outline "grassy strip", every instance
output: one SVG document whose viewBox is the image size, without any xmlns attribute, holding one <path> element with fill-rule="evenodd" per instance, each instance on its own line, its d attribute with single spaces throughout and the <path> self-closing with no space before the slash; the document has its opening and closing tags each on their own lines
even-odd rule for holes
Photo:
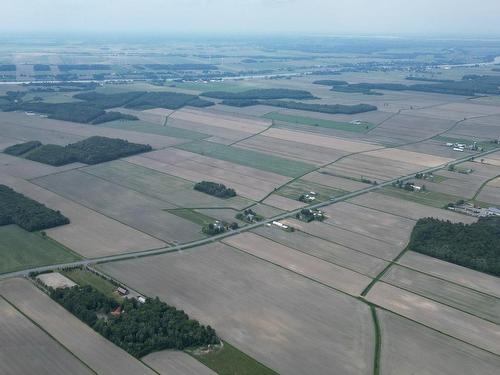
<svg viewBox="0 0 500 375">
<path fill-rule="evenodd" d="M 417 192 L 409 191 L 399 188 L 389 186 L 383 188 L 379 190 L 380 193 L 385 195 L 418 203 L 437 208 L 443 208 L 449 203 L 455 202 L 464 198 L 460 197 L 443 193 L 428 191 L 422 192 Z"/>
<path fill-rule="evenodd" d="M 220 375 L 276 375 L 277 373 L 249 356 L 228 343 L 224 341 L 222 349 L 205 354 L 201 354 L 195 351 L 188 351 L 189 354 L 202 363 Z"/>
<path fill-rule="evenodd" d="M 190 221 L 201 226 L 204 226 L 214 222 L 216 219 L 206 215 L 187 208 L 181 208 L 179 209 L 167 209 L 166 211 L 172 214 Z"/>
<path fill-rule="evenodd" d="M 339 130 L 352 132 L 359 133 L 365 133 L 375 127 L 375 125 L 371 123 L 363 123 L 358 125 L 345 122 L 340 122 L 329 120 L 307 117 L 283 114 L 278 112 L 271 112 L 264 115 L 263 117 L 269 119 L 285 122 L 319 127 Z"/>
<path fill-rule="evenodd" d="M 68 271 L 62 271 L 61 273 L 76 283 L 81 286 L 91 286 L 108 297 L 117 300 L 119 303 L 122 299 L 115 293 L 116 287 L 111 283 L 107 280 L 91 272 L 81 269 L 76 268 Z"/>
<path fill-rule="evenodd" d="M 82 258 L 73 253 L 55 241 L 45 237 L 37 233 L 31 233 L 26 231 L 15 225 L 0 226 L 0 273 L 13 272 L 34 267 L 56 264 L 74 262 Z"/>
<path fill-rule="evenodd" d="M 381 336 L 381 331 L 376 311 L 376 308 L 372 305 L 370 305 L 370 308 L 375 330 L 375 350 L 373 370 L 373 375 L 380 375 L 380 370 L 381 350 L 382 339 Z"/>
<path fill-rule="evenodd" d="M 263 153 L 215 143 L 202 141 L 193 142 L 175 146 L 176 148 L 191 152 L 246 166 L 290 177 L 296 177 L 301 176 L 315 169 L 315 166 L 305 163 Z"/>
</svg>

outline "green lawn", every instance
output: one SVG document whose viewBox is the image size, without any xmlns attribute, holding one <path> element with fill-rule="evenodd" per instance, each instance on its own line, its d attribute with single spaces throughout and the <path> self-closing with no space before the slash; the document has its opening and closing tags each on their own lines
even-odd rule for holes
<svg viewBox="0 0 500 375">
<path fill-rule="evenodd" d="M 79 260 L 81 258 L 53 240 L 42 236 L 41 234 L 28 232 L 15 225 L 0 226 L 0 273 L 13 272 L 34 267 L 71 262 Z"/>
<path fill-rule="evenodd" d="M 170 126 L 169 125 L 165 126 L 154 124 L 144 121 L 139 120 L 137 121 L 131 121 L 117 120 L 97 125 L 97 126 L 118 129 L 141 132 L 144 133 L 180 138 L 192 140 L 201 140 L 210 137 L 209 135 L 194 131 L 179 128 Z"/>
<path fill-rule="evenodd" d="M 304 180 L 299 179 L 288 184 L 279 189 L 276 193 L 287 198 L 298 200 L 301 195 L 305 193 L 314 192 L 317 194 L 314 203 L 323 202 L 329 200 L 333 196 L 337 196 L 342 195 L 347 193 L 347 191 L 330 187 L 312 182 Z"/>
<path fill-rule="evenodd" d="M 394 187 L 385 187 L 379 190 L 380 193 L 394 197 L 407 200 L 418 203 L 434 207 L 441 208 L 445 207 L 449 203 L 453 203 L 463 198 L 456 196 L 443 193 L 427 191 L 425 192 L 416 192 L 408 191 L 404 189 Z"/>
<path fill-rule="evenodd" d="M 119 300 L 121 299 L 115 291 L 117 287 L 115 286 L 107 280 L 91 272 L 85 270 L 79 269 L 75 269 L 68 271 L 63 271 L 62 273 L 80 286 L 84 286 L 88 285 L 93 287 L 102 293 L 111 298 Z"/>
<path fill-rule="evenodd" d="M 190 209 L 181 208 L 179 209 L 170 209 L 166 211 L 179 217 L 183 218 L 201 226 L 204 226 L 214 222 L 216 219 L 198 212 L 194 211 Z"/>
<path fill-rule="evenodd" d="M 217 351 L 207 354 L 198 354 L 194 352 L 189 352 L 192 356 L 220 375 L 276 375 L 277 373 L 257 361 L 226 342 L 224 342 L 223 348 Z"/>
<path fill-rule="evenodd" d="M 329 120 L 320 119 L 314 118 L 283 114 L 278 112 L 270 112 L 263 116 L 265 118 L 284 122 L 300 124 L 346 131 L 360 133 L 364 133 L 376 126 L 371 123 L 365 123 L 358 125 L 353 124 L 346 122 L 340 122 Z"/>
<path fill-rule="evenodd" d="M 276 173 L 284 176 L 293 177 L 297 177 L 305 174 L 313 170 L 317 167 L 309 164 L 280 157 L 249 150 L 240 149 L 236 147 L 228 146 L 212 142 L 200 141 L 193 142 L 175 146 L 176 148 L 208 156 L 246 166 L 262 170 Z"/>
</svg>

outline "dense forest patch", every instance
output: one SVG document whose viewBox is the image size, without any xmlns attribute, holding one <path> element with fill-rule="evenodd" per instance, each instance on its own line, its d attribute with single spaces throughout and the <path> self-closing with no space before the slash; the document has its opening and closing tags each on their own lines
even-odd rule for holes
<svg viewBox="0 0 500 375">
<path fill-rule="evenodd" d="M 132 355 L 138 358 L 155 351 L 170 349 L 182 350 L 188 348 L 217 344 L 221 342 L 214 331 L 210 326 L 203 326 L 198 321 L 190 319 L 184 312 L 166 304 L 157 298 L 153 299 L 148 298 L 145 303 L 138 302 L 135 298 L 125 299 L 122 303 L 118 303 L 115 299 L 108 297 L 90 286 L 52 289 L 50 294 L 52 298 L 100 334 Z"/>
<path fill-rule="evenodd" d="M 8 147 L 4 150 L 4 153 L 15 156 L 20 156 L 32 150 L 41 146 L 42 146 L 42 143 L 38 141 L 29 141 L 24 143 L 18 144 Z"/>
<path fill-rule="evenodd" d="M 69 219 L 59 212 L 48 208 L 44 205 L 21 194 L 16 192 L 6 185 L 0 185 L 0 226 L 14 224 L 28 231 L 33 231 L 46 229 L 70 223 Z"/>
<path fill-rule="evenodd" d="M 27 153 L 24 157 L 31 160 L 55 166 L 60 166 L 75 162 L 79 162 L 87 164 L 97 164 L 102 162 L 114 160 L 119 158 L 145 152 L 151 151 L 152 147 L 148 145 L 132 143 L 125 140 L 98 136 L 94 136 L 84 140 L 64 146 L 50 144 L 42 145 Z"/>
<path fill-rule="evenodd" d="M 236 196 L 235 190 L 227 187 L 223 184 L 207 181 L 202 181 L 194 185 L 194 189 L 198 191 L 203 192 L 207 194 L 221 198 L 228 198 Z"/>
<path fill-rule="evenodd" d="M 500 217 L 490 217 L 488 218 L 481 218 L 478 222 L 470 224 L 456 223 L 430 218 L 420 219 L 414 227 L 408 247 L 411 250 L 462 266 L 500 277 Z"/>
</svg>

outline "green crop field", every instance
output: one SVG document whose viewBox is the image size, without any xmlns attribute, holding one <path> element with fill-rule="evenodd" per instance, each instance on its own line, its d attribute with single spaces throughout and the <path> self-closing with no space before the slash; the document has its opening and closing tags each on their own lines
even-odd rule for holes
<svg viewBox="0 0 500 375">
<path fill-rule="evenodd" d="M 117 300 L 121 300 L 121 298 L 115 291 L 117 287 L 107 280 L 91 272 L 85 270 L 79 269 L 73 269 L 73 270 L 61 272 L 66 276 L 76 283 L 81 286 L 91 286 L 107 296 L 113 298 Z"/>
<path fill-rule="evenodd" d="M 359 125 L 352 124 L 347 122 L 340 122 L 329 120 L 298 116 L 284 114 L 277 112 L 271 112 L 264 115 L 263 117 L 268 119 L 285 122 L 292 123 L 314 126 L 339 130 L 360 133 L 364 133 L 376 126 L 371 123 L 363 123 Z"/>
<path fill-rule="evenodd" d="M 163 126 L 154 124 L 144 121 L 131 121 L 117 120 L 115 121 L 108 122 L 98 125 L 98 126 L 116 129 L 119 129 L 166 136 L 194 140 L 199 140 L 210 137 L 209 135 L 194 131 L 170 126 Z"/>
<path fill-rule="evenodd" d="M 192 209 L 186 209 L 182 208 L 180 209 L 170 209 L 166 211 L 179 217 L 183 218 L 201 226 L 204 226 L 214 222 L 216 219 L 201 213 L 193 211 Z"/>
<path fill-rule="evenodd" d="M 449 203 L 453 203 L 463 198 L 443 193 L 437 192 L 428 191 L 424 192 L 416 192 L 408 191 L 404 189 L 393 187 L 384 187 L 379 192 L 386 195 L 398 198 L 407 200 L 418 203 L 438 208 L 443 208 Z"/>
<path fill-rule="evenodd" d="M 44 238 L 41 234 L 28 232 L 15 225 L 0 226 L 0 273 L 12 272 L 33 267 L 70 262 L 79 260 L 79 257 L 49 238 Z"/>
<path fill-rule="evenodd" d="M 284 176 L 293 177 L 297 177 L 315 169 L 315 166 L 301 162 L 287 159 L 254 151 L 246 150 L 235 147 L 227 146 L 211 142 L 199 141 L 175 146 L 177 148 L 207 156 L 262 170 L 276 173 Z"/>
<path fill-rule="evenodd" d="M 189 352 L 192 356 L 220 375 L 232 375 L 236 374 L 241 375 L 274 375 L 278 373 L 270 369 L 226 342 L 224 342 L 223 348 L 217 351 L 206 354 L 198 354 L 195 352 Z"/>
</svg>

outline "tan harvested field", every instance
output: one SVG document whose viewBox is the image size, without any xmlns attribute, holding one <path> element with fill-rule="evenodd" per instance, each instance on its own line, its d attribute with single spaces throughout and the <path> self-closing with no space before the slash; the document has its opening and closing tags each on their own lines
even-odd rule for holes
<svg viewBox="0 0 500 375">
<path fill-rule="evenodd" d="M 360 295 L 364 288 L 370 283 L 372 279 L 348 269 L 326 261 L 252 233 L 245 232 L 225 239 L 221 242 L 243 251 L 246 253 L 274 264 L 341 291 L 356 296 Z"/>
<path fill-rule="evenodd" d="M 407 251 L 398 262 L 403 265 L 411 268 L 463 286 L 500 298 L 500 281 L 497 277 L 463 267 L 412 251 Z"/>
<path fill-rule="evenodd" d="M 346 152 L 348 153 L 361 152 L 378 149 L 382 147 L 382 146 L 366 142 L 358 142 L 330 136 L 288 130 L 275 128 L 272 128 L 262 133 L 262 135 L 273 138 L 294 142 L 302 143 L 318 147 L 323 147 Z"/>
<path fill-rule="evenodd" d="M 500 133 L 500 115 L 495 115 L 491 116 L 478 118 L 473 118 L 466 121 L 462 122 L 451 131 L 447 136 L 461 138 L 475 137 L 487 140 L 498 138 Z"/>
<path fill-rule="evenodd" d="M 472 223 L 478 221 L 473 217 L 460 214 L 448 210 L 431 207 L 381 194 L 370 192 L 349 200 L 350 203 L 361 206 L 370 208 L 384 212 L 414 220 L 427 217 L 432 217 L 444 220 L 448 220 L 454 222 Z"/>
<path fill-rule="evenodd" d="M 327 215 L 325 223 L 370 237 L 375 238 L 400 247 L 404 247 L 406 245 L 414 225 L 416 221 L 410 219 L 379 211 L 364 207 L 359 206 L 344 202 L 325 207 L 324 210 Z"/>
<path fill-rule="evenodd" d="M 381 374 L 388 375 L 401 375 L 405 374 L 422 375 L 445 375 L 468 374 L 496 375 L 500 366 L 500 358 L 492 354 L 445 335 L 387 311 L 378 309 L 377 314 L 381 330 L 382 341 L 381 352 Z"/>
<path fill-rule="evenodd" d="M 500 205 L 500 178 L 498 178 L 488 183 L 481 191 L 477 198 L 479 201 L 484 202 L 491 203 L 496 205 Z"/>
<path fill-rule="evenodd" d="M 429 154 L 426 154 L 392 148 L 394 149 L 387 149 L 372 151 L 365 154 L 373 156 L 386 160 L 385 159 L 392 161 L 405 161 L 409 163 L 415 164 L 423 168 L 430 167 L 435 167 L 440 165 L 445 164 L 453 159 L 441 157 Z"/>
<path fill-rule="evenodd" d="M 402 113 L 404 114 L 398 114 L 388 119 L 374 129 L 368 132 L 368 136 L 384 144 L 397 144 L 406 143 L 428 138 L 433 136 L 448 129 L 453 125 L 454 121 L 432 118 L 424 118 Z"/>
<path fill-rule="evenodd" d="M 276 194 L 272 194 L 262 202 L 266 204 L 286 211 L 292 211 L 299 208 L 306 206 L 307 204 L 288 198 Z"/>
<path fill-rule="evenodd" d="M 299 142 L 285 140 L 261 135 L 258 135 L 237 143 L 236 146 L 240 148 L 252 150 L 266 153 L 317 165 L 322 165 L 326 163 L 331 162 L 343 156 L 348 154 L 348 152 L 320 146 L 316 146 Z"/>
<path fill-rule="evenodd" d="M 404 267 L 394 265 L 383 276 L 381 280 L 387 283 L 431 299 L 497 324 L 500 324 L 500 299 L 489 295 L 484 294 L 462 286 Z"/>
<path fill-rule="evenodd" d="M 366 178 L 370 180 L 379 182 L 393 179 L 397 177 L 407 175 L 422 170 L 422 166 L 412 163 L 411 159 L 407 161 L 399 161 L 386 159 L 372 155 L 364 154 L 359 154 L 346 157 L 335 163 L 320 170 L 320 172 L 324 172 L 343 177 L 348 177 L 357 179 Z"/>
<path fill-rule="evenodd" d="M 81 375 L 94 373 L 82 363 L 71 353 L 15 309 L 0 296 L 0 331 L 2 334 L 2 344 L 0 347 L 0 374 L 5 375 L 35 374 L 46 375 L 65 375 L 70 374 Z"/>
<path fill-rule="evenodd" d="M 252 231 L 258 234 L 273 241 L 323 260 L 360 273 L 369 277 L 375 277 L 385 268 L 388 263 L 383 260 L 341 245 L 313 236 L 301 231 L 286 232 L 274 226 L 262 226 Z"/>
<path fill-rule="evenodd" d="M 478 162 L 466 162 L 458 165 L 457 168 L 466 169 L 473 169 L 472 173 L 468 174 L 453 172 L 446 170 L 438 171 L 438 175 L 446 177 L 447 179 L 438 183 L 428 182 L 424 182 L 429 191 L 435 191 L 453 195 L 469 199 L 473 198 L 476 193 L 486 181 L 499 175 L 500 175 L 500 166 L 489 165 Z"/>
<path fill-rule="evenodd" d="M 349 229 L 345 229 L 327 224 L 315 221 L 307 223 L 294 219 L 281 220 L 285 224 L 291 225 L 296 229 L 331 242 L 336 243 L 355 250 L 387 260 L 391 260 L 399 254 L 404 247 L 400 245 L 396 245 L 389 242 L 355 232 Z"/>
<path fill-rule="evenodd" d="M 302 179 L 313 182 L 330 187 L 347 191 L 354 191 L 364 189 L 370 185 L 360 182 L 340 177 L 330 175 L 326 173 L 312 172 L 302 177 Z"/>
<path fill-rule="evenodd" d="M 142 161 L 142 165 L 148 165 L 148 167 L 143 166 L 136 163 L 119 160 L 108 163 L 104 163 L 80 170 L 98 177 L 107 181 L 135 191 L 147 196 L 155 198 L 163 201 L 170 205 L 182 207 L 239 207 L 248 205 L 251 203 L 244 198 L 238 196 L 230 199 L 222 199 L 194 190 L 194 184 L 190 181 L 164 173 L 152 168 L 158 162 L 138 156 L 135 160 Z"/>
<path fill-rule="evenodd" d="M 291 180 L 291 178 L 249 167 L 243 166 L 228 162 L 180 150 L 169 149 L 165 149 L 146 154 L 142 156 L 134 156 L 127 159 L 130 162 L 185 179 L 196 183 L 205 180 L 222 183 L 235 189 L 240 196 L 255 200 L 260 200 L 276 188 Z"/>
<path fill-rule="evenodd" d="M 25 179 L 29 179 L 39 177 L 72 169 L 78 168 L 85 165 L 80 163 L 74 163 L 59 167 L 56 167 L 9 155 L 1 153 L 0 156 L 0 173 Z"/>
<path fill-rule="evenodd" d="M 213 126 L 225 129 L 232 130 L 253 134 L 260 132 L 264 130 L 271 125 L 271 121 L 263 119 L 252 119 L 233 116 L 223 113 L 215 113 L 208 110 L 183 109 L 174 112 L 170 117 L 171 119 L 180 120 L 196 123 L 203 125 Z"/>
<path fill-rule="evenodd" d="M 372 374 L 374 332 L 368 306 L 355 299 L 289 271 L 219 243 L 177 253 L 102 265 L 104 271 L 149 296 L 158 296 L 168 303 L 180 307 L 191 316 L 215 328 L 219 335 L 262 363 L 280 373 L 287 374 L 331 374 L 333 367 L 338 374 Z"/>
<path fill-rule="evenodd" d="M 494 353 L 500 356 L 500 326 L 477 317 L 423 297 L 418 295 L 384 283 L 377 283 L 370 291 L 367 296 L 367 300 L 407 318 L 414 320 L 448 335 Z"/>
<path fill-rule="evenodd" d="M 174 127 L 206 134 L 213 137 L 207 138 L 217 143 L 228 144 L 236 142 L 248 137 L 253 134 L 247 132 L 236 130 L 215 126 L 217 124 L 210 125 L 173 118 L 169 116 L 168 125 L 169 125 Z"/>
<path fill-rule="evenodd" d="M 496 115 L 500 114 L 500 110 L 498 107 L 494 106 L 475 104 L 461 102 L 459 103 L 450 103 L 432 107 L 407 111 L 413 115 L 432 118 L 439 118 L 457 121 L 462 120 L 465 118 L 473 118 L 475 117 Z"/>
<path fill-rule="evenodd" d="M 33 180 L 33 182 L 68 199 L 116 220 L 151 236 L 169 243 L 182 242 L 203 238 L 200 226 L 165 211 L 165 210 L 177 207 L 169 203 L 150 197 L 133 190 L 122 187 L 81 171 L 70 171 Z M 85 185 L 85 189 L 80 188 Z"/>
<path fill-rule="evenodd" d="M 0 136 L 0 151 L 2 151 L 6 148 L 12 145 L 18 144 L 18 143 L 22 142 L 22 140 L 14 138 L 4 136 Z"/>
<path fill-rule="evenodd" d="M 63 121 L 37 117 L 35 122 L 33 116 L 28 116 L 23 113 L 15 112 L 5 112 L 0 114 L 0 119 L 2 122 L 2 135 L 10 136 L 27 140 L 38 140 L 45 143 L 68 144 L 95 135 L 125 139 L 131 142 L 149 144 L 154 148 L 158 148 L 170 146 L 185 142 L 185 140 L 164 136 L 117 129 L 108 128 Z M 4 134 L 4 128 L 11 129 L 8 133 Z"/>
<path fill-rule="evenodd" d="M 6 298 L 23 313 L 65 347 L 94 371 L 101 375 L 111 374 L 122 375 L 154 374 L 154 372 L 130 355 L 101 336 L 62 307 L 28 281 L 24 279 L 11 279 L 0 282 L 0 294 Z"/>
<path fill-rule="evenodd" d="M 150 236 L 96 212 L 52 192 L 24 180 L 0 175 L 2 182 L 13 188 L 17 191 L 54 209 L 60 211 L 70 219 L 70 224 L 46 230 L 47 235 L 85 257 L 97 257 L 129 252 L 165 247 L 165 243 Z"/>
<path fill-rule="evenodd" d="M 154 124 L 164 126 L 166 114 L 162 115 L 163 110 L 169 114 L 173 111 L 161 108 L 157 109 L 146 110 L 142 111 L 128 108 L 119 107 L 115 109 L 113 109 L 125 114 L 129 114 L 137 117 L 141 120 Z"/>
<path fill-rule="evenodd" d="M 141 360 L 158 373 L 162 375 L 217 375 L 214 371 L 205 366 L 189 355 L 180 351 L 175 351 L 166 350 L 158 352 L 152 353 L 142 358 Z"/>
</svg>

